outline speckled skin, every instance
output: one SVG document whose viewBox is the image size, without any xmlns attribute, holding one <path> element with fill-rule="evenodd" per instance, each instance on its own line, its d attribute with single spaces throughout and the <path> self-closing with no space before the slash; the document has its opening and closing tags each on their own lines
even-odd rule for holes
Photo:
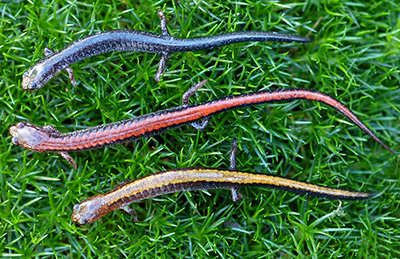
<svg viewBox="0 0 400 259">
<path fill-rule="evenodd" d="M 242 196 L 237 192 L 237 188 L 245 186 L 258 186 L 285 190 L 291 192 L 316 196 L 334 199 L 357 200 L 371 198 L 374 194 L 355 191 L 349 191 L 340 189 L 321 186 L 278 176 L 267 174 L 245 172 L 234 170 L 225 170 L 209 168 L 184 168 L 182 169 L 170 170 L 150 175 L 131 181 L 125 181 L 118 185 L 112 190 L 104 194 L 98 194 L 87 199 L 75 205 L 73 209 L 73 213 L 71 217 L 72 221 L 82 224 L 87 224 L 92 223 L 110 212 L 118 209 L 122 209 L 134 215 L 137 215 L 127 206 L 132 203 L 157 196 L 180 191 L 186 191 L 216 189 L 231 189 L 233 201 L 239 201 L 234 199 L 235 196 Z"/>
<path fill-rule="evenodd" d="M 87 58 L 108 52 L 117 51 L 134 51 L 154 53 L 162 53 L 163 55 L 156 77 L 156 81 L 159 81 L 169 54 L 177 52 L 183 52 L 209 49 L 238 42 L 261 41 L 296 42 L 303 43 L 313 41 L 308 38 L 297 36 L 273 32 L 254 31 L 246 32 L 235 32 L 207 37 L 201 37 L 184 39 L 172 37 L 169 33 L 167 28 L 164 14 L 159 10 L 161 22 L 162 35 L 155 34 L 148 32 L 129 30 L 118 30 L 101 32 L 79 39 L 62 50 L 55 53 L 50 53 L 30 68 L 24 73 L 21 86 L 23 90 L 30 91 L 36 90 L 44 86 L 47 82 L 61 71 L 68 68 L 72 64 Z"/>
<path fill-rule="evenodd" d="M 157 134 L 163 131 L 186 124 L 195 122 L 201 119 L 207 118 L 214 114 L 244 106 L 259 104 L 268 102 L 299 99 L 303 99 L 321 102 L 326 104 L 334 108 L 340 112 L 376 141 L 393 154 L 395 153 L 383 143 L 355 114 L 344 105 L 337 100 L 323 93 L 317 91 L 302 89 L 284 89 L 280 90 L 263 92 L 254 92 L 245 94 L 230 96 L 195 105 L 183 105 L 178 107 L 152 113 L 127 120 L 68 133 L 62 133 L 52 127 L 46 126 L 40 127 L 28 122 L 21 122 L 10 127 L 10 133 L 13 137 L 13 143 L 29 149 L 41 152 L 47 151 L 58 152 L 80 151 L 94 149 L 119 144 L 137 139 L 145 136 Z"/>
</svg>

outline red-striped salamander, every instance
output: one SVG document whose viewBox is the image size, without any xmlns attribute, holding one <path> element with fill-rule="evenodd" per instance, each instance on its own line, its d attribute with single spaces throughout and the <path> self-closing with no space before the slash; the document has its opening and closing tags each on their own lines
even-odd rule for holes
<svg viewBox="0 0 400 259">
<path fill-rule="evenodd" d="M 146 136 L 154 135 L 166 130 L 188 123 L 198 129 L 204 129 L 207 125 L 211 115 L 239 107 L 258 104 L 275 101 L 302 99 L 322 102 L 336 109 L 340 112 L 376 141 L 393 154 L 396 154 L 388 147 L 350 110 L 344 105 L 337 100 L 321 92 L 317 91 L 302 89 L 285 89 L 261 92 L 254 92 L 238 95 L 230 96 L 206 102 L 202 104 L 190 105 L 188 98 L 199 88 L 208 81 L 204 80 L 187 91 L 182 98 L 182 106 L 155 112 L 127 120 L 90 128 L 69 133 L 62 133 L 50 125 L 40 127 L 28 122 L 20 122 L 10 127 L 9 131 L 12 136 L 12 140 L 15 145 L 19 145 L 25 148 L 39 152 L 43 152 L 47 151 L 60 153 L 72 165 L 76 168 L 76 164 L 67 152 L 72 151 L 81 151 L 99 148 L 123 143 Z M 203 119 L 201 125 L 196 121 Z"/>
<path fill-rule="evenodd" d="M 355 191 L 349 191 L 340 189 L 321 186 L 268 174 L 244 172 L 236 170 L 236 163 L 235 159 L 236 151 L 236 142 L 232 142 L 231 163 L 229 170 L 209 168 L 187 168 L 165 171 L 150 175 L 134 180 L 128 180 L 119 184 L 112 190 L 104 194 L 98 194 L 87 199 L 77 204 L 73 208 L 72 221 L 82 224 L 88 224 L 96 221 L 110 212 L 118 209 L 122 209 L 129 213 L 137 220 L 136 214 L 134 210 L 128 206 L 132 203 L 157 196 L 180 191 L 186 191 L 216 189 L 231 189 L 231 192 L 233 201 L 240 201 L 242 196 L 237 190 L 238 187 L 247 186 L 257 186 L 280 189 L 296 193 L 305 194 L 334 199 L 360 200 L 372 197 L 374 194 Z"/>
<path fill-rule="evenodd" d="M 46 48 L 44 52 L 45 57 L 30 68 L 23 75 L 21 86 L 23 90 L 29 91 L 33 91 L 42 87 L 51 79 L 61 71 L 65 70 L 68 72 L 72 85 L 76 85 L 73 72 L 69 65 L 90 57 L 98 55 L 103 53 L 115 51 L 134 51 L 154 53 L 161 53 L 162 57 L 154 80 L 159 81 L 164 70 L 167 59 L 170 53 L 195 51 L 213 48 L 239 42 L 260 41 L 295 42 L 303 43 L 312 41 L 309 38 L 272 32 L 255 31 L 243 32 L 234 32 L 213 36 L 182 39 L 171 36 L 166 25 L 166 19 L 160 8 L 158 14 L 161 20 L 161 25 L 162 35 L 155 34 L 148 32 L 129 30 L 117 30 L 101 32 L 79 39 L 62 50 L 56 53 Z"/>
</svg>

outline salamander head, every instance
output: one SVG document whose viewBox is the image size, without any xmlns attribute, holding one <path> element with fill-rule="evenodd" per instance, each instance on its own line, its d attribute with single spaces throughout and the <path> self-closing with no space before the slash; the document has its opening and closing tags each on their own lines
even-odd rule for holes
<svg viewBox="0 0 400 259">
<path fill-rule="evenodd" d="M 37 90 L 45 85 L 49 80 L 46 76 L 44 72 L 44 67 L 40 62 L 32 67 L 27 71 L 23 73 L 21 86 L 23 90 L 28 91 L 32 91 Z"/>
<path fill-rule="evenodd" d="M 49 137 L 48 133 L 41 128 L 31 123 L 27 122 L 20 122 L 8 128 L 12 137 L 12 141 L 14 145 L 19 145 L 24 148 L 37 151 L 41 151 L 39 148 L 43 140 L 47 140 Z"/>
<path fill-rule="evenodd" d="M 79 224 L 88 224 L 92 223 L 96 221 L 108 213 L 103 206 L 102 194 L 98 194 L 85 200 L 80 203 L 74 205 L 71 220 Z"/>
</svg>

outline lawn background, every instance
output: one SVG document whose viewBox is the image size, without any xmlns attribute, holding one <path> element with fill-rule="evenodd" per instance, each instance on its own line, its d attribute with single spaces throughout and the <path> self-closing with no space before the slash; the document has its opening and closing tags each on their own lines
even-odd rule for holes
<svg viewBox="0 0 400 259">
<path fill-rule="evenodd" d="M 399 79 L 400 55 L 400 3 L 396 1 L 204 1 L 89 1 L 1 1 L 0 6 L 0 48 L 1 52 L 0 107 L 1 124 L 0 149 L 0 256 L 30 258 L 134 258 L 208 257 L 321 258 L 387 258 L 400 257 L 399 160 L 333 109 L 318 103 L 306 101 L 282 102 L 243 108 L 213 116 L 208 127 L 202 133 L 186 126 L 124 145 L 71 154 L 78 164 L 76 171 L 56 154 L 31 152 L 13 145 L 8 130 L 12 124 L 27 120 L 39 125 L 51 124 L 61 131 L 66 132 L 118 121 L 180 105 L 182 94 L 192 85 L 204 79 L 210 81 L 190 99 L 192 103 L 253 91 L 295 87 L 319 90 L 337 98 L 354 111 L 386 143 L 398 153 L 400 100 Z M 73 204 L 97 193 L 108 191 L 119 182 L 172 168 L 195 167 L 228 168 L 230 144 L 233 138 L 239 139 L 238 170 L 269 173 L 328 186 L 377 193 L 375 198 L 365 201 L 337 201 L 260 188 L 241 188 L 245 200 L 233 204 L 228 190 L 194 191 L 161 196 L 133 205 L 141 222 L 136 223 L 123 211 L 113 212 L 92 225 L 78 226 L 70 221 Z M 20 90 L 22 73 L 42 57 L 44 47 L 59 50 L 81 37 L 100 31 L 122 28 L 161 33 L 157 8 L 162 8 L 167 17 L 169 30 L 173 36 L 185 38 L 248 30 L 276 31 L 310 37 L 316 40 L 311 44 L 243 43 L 203 51 L 172 54 L 167 63 L 167 70 L 159 84 L 153 80 L 161 56 L 157 54 L 126 52 L 107 53 L 72 65 L 78 84 L 73 90 L 65 71 L 38 91 L 30 93 Z"/>
</svg>

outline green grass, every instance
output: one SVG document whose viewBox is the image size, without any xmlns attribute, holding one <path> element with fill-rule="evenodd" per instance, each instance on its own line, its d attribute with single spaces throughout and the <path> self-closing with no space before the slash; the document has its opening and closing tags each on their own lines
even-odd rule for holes
<svg viewBox="0 0 400 259">
<path fill-rule="evenodd" d="M 32 152 L 13 145 L 8 130 L 12 124 L 27 120 L 41 126 L 49 123 L 64 132 L 127 119 L 155 111 L 180 105 L 182 94 L 192 85 L 206 78 L 210 82 L 191 98 L 191 102 L 201 102 L 229 95 L 268 89 L 297 87 L 319 90 L 337 98 L 354 111 L 385 143 L 398 152 L 400 135 L 400 21 L 400 6 L 398 1 L 309 1 L 294 3 L 287 1 L 158 1 L 88 1 L 48 1 L 3 1 L 0 5 L 0 118 L 0 257 L 115 258 L 161 257 L 286 258 L 400 258 L 400 183 L 399 158 L 393 156 L 332 108 L 314 102 L 296 101 L 254 106 L 226 112 L 213 116 L 208 127 L 202 133 L 186 126 L 124 145 L 70 154 L 78 162 L 78 170 L 74 170 L 57 154 Z M 141 221 L 137 223 L 123 211 L 113 212 L 92 225 L 78 226 L 70 221 L 73 204 L 100 192 L 106 192 L 123 180 L 132 179 L 167 169 L 194 166 L 228 168 L 230 144 L 233 138 L 239 139 L 238 169 L 279 175 L 332 187 L 378 193 L 375 198 L 365 201 L 336 201 L 259 188 L 241 188 L 245 200 L 233 204 L 228 190 L 194 191 L 161 196 L 132 205 Z M 242 43 L 204 51 L 172 54 L 167 63 L 167 70 L 159 84 L 153 81 L 161 55 L 141 53 L 107 53 L 72 65 L 78 84 L 73 90 L 64 71 L 38 92 L 27 93 L 20 89 L 22 73 L 42 57 L 44 48 L 61 49 L 79 38 L 99 31 L 121 28 L 160 32 L 157 8 L 162 8 L 167 16 L 169 28 L 173 36 L 185 38 L 245 30 L 270 30 L 312 37 L 316 41 L 310 44 Z"/>
</svg>

